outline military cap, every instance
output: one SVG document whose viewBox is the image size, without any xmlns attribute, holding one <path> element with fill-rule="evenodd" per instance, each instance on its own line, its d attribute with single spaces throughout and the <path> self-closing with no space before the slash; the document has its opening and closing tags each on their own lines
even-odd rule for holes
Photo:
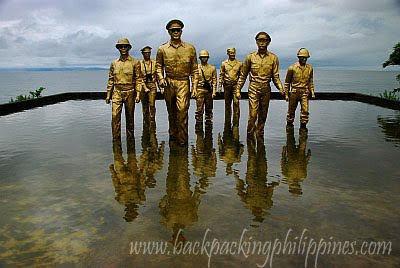
<svg viewBox="0 0 400 268">
<path fill-rule="evenodd" d="M 228 48 L 227 51 L 227 53 L 232 52 L 236 54 L 236 49 L 234 48 Z"/>
<path fill-rule="evenodd" d="M 267 38 L 269 42 L 271 42 L 271 38 L 268 33 L 264 32 L 260 32 L 256 35 L 255 39 L 257 40 L 260 35 L 266 35 Z"/>
<path fill-rule="evenodd" d="M 168 30 L 174 28 L 183 28 L 184 26 L 183 22 L 177 19 L 172 19 L 174 20 L 169 21 L 166 26 L 167 31 Z"/>
<path fill-rule="evenodd" d="M 144 52 L 146 51 L 144 50 L 148 50 L 151 51 L 152 48 L 150 46 L 146 46 L 144 47 L 139 51 Z"/>
</svg>

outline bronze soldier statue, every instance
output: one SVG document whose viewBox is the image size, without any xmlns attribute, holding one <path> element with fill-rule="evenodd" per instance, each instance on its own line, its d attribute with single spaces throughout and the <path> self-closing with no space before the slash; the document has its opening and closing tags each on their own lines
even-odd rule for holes
<svg viewBox="0 0 400 268">
<path fill-rule="evenodd" d="M 120 53 L 120 57 L 112 62 L 110 66 L 107 90 L 106 103 L 109 104 L 112 98 L 112 131 L 113 139 L 120 139 L 121 135 L 121 114 L 123 105 L 125 106 L 126 128 L 127 138 L 133 138 L 134 134 L 134 120 L 135 98 L 140 95 L 139 90 L 136 94 L 137 86 L 138 88 L 141 84 L 138 74 L 138 67 L 139 69 L 138 61 L 129 55 L 129 51 L 132 47 L 127 38 L 122 38 L 117 41 L 116 47 Z"/>
<path fill-rule="evenodd" d="M 285 84 L 285 99 L 289 102 L 288 106 L 287 119 L 286 118 L 288 127 L 292 125 L 295 117 L 295 111 L 299 102 L 301 103 L 300 122 L 302 128 L 305 128 L 309 120 L 309 94 L 314 99 L 315 97 L 313 79 L 313 70 L 312 66 L 306 63 L 310 55 L 307 49 L 302 48 L 297 52 L 298 62 L 293 64 L 289 67 L 286 75 Z"/>
<path fill-rule="evenodd" d="M 266 49 L 272 40 L 266 32 L 259 32 L 255 37 L 258 48 L 258 51 L 250 53 L 246 58 L 243 65 L 236 89 L 236 94 L 237 98 L 240 98 L 240 91 L 243 86 L 248 74 L 250 82 L 248 90 L 249 100 L 249 113 L 247 131 L 248 138 L 256 137 L 259 138 L 263 138 L 265 122 L 266 122 L 269 104 L 271 92 L 270 81 L 272 80 L 276 88 L 284 95 L 284 90 L 279 77 L 279 64 L 278 57 Z"/>
<path fill-rule="evenodd" d="M 151 58 L 151 46 L 145 46 L 141 51 L 144 59 L 140 61 L 140 70 L 139 74 L 140 74 L 143 81 L 142 86 L 141 93 L 141 97 L 143 116 L 143 120 L 146 121 L 155 122 L 155 118 L 156 110 L 155 106 L 157 86 L 158 80 L 157 82 L 156 69 L 156 61 Z"/>
<path fill-rule="evenodd" d="M 156 69 L 159 85 L 163 90 L 168 112 L 169 126 L 169 134 L 171 140 L 177 140 L 179 144 L 186 145 L 188 140 L 188 116 L 189 102 L 190 84 L 189 77 L 191 77 L 192 87 L 192 97 L 195 97 L 197 93 L 198 73 L 198 67 L 196 53 L 194 46 L 181 40 L 182 30 L 184 26 L 182 21 L 175 19 L 167 23 L 166 28 L 171 38 L 168 42 L 160 46 L 157 52 L 156 61 Z"/>
<path fill-rule="evenodd" d="M 215 66 L 208 64 L 209 54 L 207 50 L 201 50 L 199 54 L 199 58 L 201 62 L 199 66 L 199 75 L 197 93 L 196 100 L 197 108 L 195 117 L 196 121 L 196 125 L 203 122 L 203 115 L 205 110 L 205 117 L 206 123 L 211 123 L 213 118 L 213 99 L 216 95 L 217 79 L 217 74 Z"/>
<path fill-rule="evenodd" d="M 233 101 L 233 121 L 238 122 L 240 114 L 239 97 L 238 99 L 235 91 L 242 66 L 242 62 L 236 59 L 236 48 L 228 48 L 227 51 L 228 59 L 221 63 L 219 79 L 219 87 L 218 92 L 222 92 L 222 85 L 224 89 L 225 111 L 225 118 L 230 120 L 232 113 L 232 99 Z"/>
</svg>

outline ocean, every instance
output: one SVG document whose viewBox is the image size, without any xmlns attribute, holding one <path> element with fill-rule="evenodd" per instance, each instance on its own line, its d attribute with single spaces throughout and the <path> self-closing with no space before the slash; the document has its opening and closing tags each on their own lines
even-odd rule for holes
<svg viewBox="0 0 400 268">
<path fill-rule="evenodd" d="M 105 91 L 108 77 L 108 70 L 80 70 L 78 71 L 30 71 L 8 72 L 0 72 L 0 103 L 7 103 L 13 98 L 18 95 L 29 95 L 29 91 L 33 91 L 40 87 L 46 87 L 42 95 L 50 95 L 67 92 L 98 91 Z M 331 70 L 315 68 L 314 73 L 315 92 L 354 92 L 373 95 L 377 96 L 385 90 L 389 90 L 399 87 L 399 84 L 395 78 L 399 71 L 376 71 L 354 70 Z M 286 70 L 280 70 L 280 76 L 283 83 L 286 74 Z M 242 91 L 247 91 L 247 85 L 245 85 Z M 277 90 L 273 87 L 273 91 Z"/>
</svg>

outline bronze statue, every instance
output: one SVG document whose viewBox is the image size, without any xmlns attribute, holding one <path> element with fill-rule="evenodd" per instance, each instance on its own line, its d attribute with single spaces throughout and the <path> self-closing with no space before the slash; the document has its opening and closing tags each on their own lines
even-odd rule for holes
<svg viewBox="0 0 400 268">
<path fill-rule="evenodd" d="M 126 128 L 127 137 L 132 138 L 134 134 L 134 119 L 135 99 L 141 93 L 136 91 L 136 87 L 140 86 L 141 82 L 138 73 L 138 61 L 129 55 L 129 51 L 132 47 L 127 38 L 122 38 L 117 41 L 116 47 L 120 53 L 120 57 L 112 62 L 110 66 L 107 90 L 106 103 L 109 104 L 112 98 L 112 131 L 113 139 L 120 139 L 121 135 L 121 114 L 123 105 L 125 106 Z"/>
<path fill-rule="evenodd" d="M 188 138 L 188 116 L 190 85 L 189 76 L 191 77 L 192 87 L 192 96 L 195 97 L 197 93 L 198 73 L 198 67 L 196 53 L 194 46 L 181 40 L 182 30 L 184 26 L 182 21 L 174 19 L 169 22 L 166 27 L 171 38 L 168 42 L 160 46 L 157 52 L 156 61 L 156 69 L 159 85 L 163 90 L 169 116 L 169 132 L 171 140 L 177 140 L 180 145 L 187 144 Z"/>
<path fill-rule="evenodd" d="M 309 120 L 309 96 L 311 92 L 311 98 L 315 98 L 313 79 L 313 70 L 312 66 L 306 63 L 310 55 L 307 49 L 302 48 L 297 52 L 298 62 L 293 64 L 289 67 L 286 75 L 285 84 L 285 97 L 286 101 L 289 101 L 288 107 L 287 118 L 287 125 L 292 126 L 295 116 L 295 111 L 299 102 L 301 103 L 301 107 L 300 118 L 301 127 L 306 127 Z"/>
<path fill-rule="evenodd" d="M 219 87 L 218 92 L 222 92 L 222 85 L 224 89 L 225 111 L 225 118 L 231 118 L 232 112 L 232 99 L 233 101 L 233 121 L 235 122 L 239 120 L 240 112 L 239 99 L 236 94 L 236 88 L 242 66 L 242 62 L 236 59 L 236 48 L 228 48 L 227 51 L 228 59 L 221 63 L 219 79 Z"/>
<path fill-rule="evenodd" d="M 155 106 L 157 86 L 158 83 L 156 73 L 156 64 L 155 60 L 151 59 L 151 46 L 146 46 L 140 49 L 144 59 L 140 61 L 140 70 L 139 74 L 143 80 L 141 92 L 141 98 L 143 117 L 143 121 L 148 121 L 155 122 L 155 118 L 156 110 Z"/>
<path fill-rule="evenodd" d="M 199 74 L 197 91 L 196 100 L 197 108 L 195 117 L 196 121 L 196 124 L 203 123 L 203 115 L 205 111 L 205 117 L 206 123 L 211 123 L 213 118 L 213 99 L 216 95 L 217 79 L 217 74 L 215 66 L 208 64 L 209 54 L 207 50 L 201 50 L 199 54 L 199 58 L 201 62 L 199 66 Z"/>
<path fill-rule="evenodd" d="M 258 51 L 248 54 L 244 62 L 236 88 L 236 94 L 237 98 L 240 98 L 240 91 L 243 86 L 248 74 L 250 82 L 248 90 L 249 100 L 249 113 L 247 131 L 248 138 L 256 137 L 259 138 L 263 138 L 264 132 L 264 128 L 267 117 L 271 91 L 270 82 L 272 80 L 276 88 L 284 95 L 284 90 L 279 77 L 279 64 L 278 57 L 266 49 L 272 40 L 266 32 L 259 32 L 255 37 L 258 48 Z"/>
<path fill-rule="evenodd" d="M 306 153 L 307 146 L 307 142 L 308 134 L 307 128 L 299 128 L 299 144 L 297 147 L 294 135 L 294 126 L 286 126 L 286 133 L 287 137 L 286 144 L 282 149 L 281 168 L 282 175 L 285 177 L 284 182 L 288 184 L 289 188 L 289 192 L 295 195 L 301 195 L 302 193 L 301 183 L 307 176 L 307 170 L 308 164 L 311 156 L 311 152 L 310 148 Z"/>
</svg>

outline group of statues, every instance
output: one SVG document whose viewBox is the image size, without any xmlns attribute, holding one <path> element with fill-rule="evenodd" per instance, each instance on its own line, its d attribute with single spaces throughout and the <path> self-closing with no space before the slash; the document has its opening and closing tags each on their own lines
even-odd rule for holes
<svg viewBox="0 0 400 268">
<path fill-rule="evenodd" d="M 125 105 L 126 126 L 127 138 L 133 138 L 135 103 L 142 102 L 144 120 L 155 122 L 156 109 L 155 105 L 157 85 L 165 99 L 168 115 L 170 140 L 182 145 L 188 144 L 188 113 L 190 96 L 196 99 L 197 106 L 195 115 L 196 123 L 202 125 L 204 115 L 206 124 L 213 122 L 213 99 L 216 95 L 217 87 L 220 92 L 224 88 L 225 109 L 226 117 L 231 117 L 232 111 L 231 107 L 233 101 L 233 122 L 238 122 L 240 114 L 239 103 L 242 88 L 248 76 L 250 81 L 248 90 L 249 102 L 249 110 L 247 130 L 247 136 L 253 138 L 263 138 L 271 93 L 270 80 L 289 103 L 287 115 L 287 125 L 292 127 L 297 105 L 301 102 L 301 128 L 305 128 L 309 118 L 309 95 L 314 99 L 313 71 L 312 67 L 306 63 L 310 55 L 306 48 L 301 48 L 298 52 L 298 62 L 289 67 L 283 87 L 279 77 L 279 65 L 278 56 L 267 50 L 272 38 L 265 32 L 259 32 L 255 37 L 258 50 L 247 55 L 243 63 L 236 59 L 236 48 L 227 48 L 228 59 L 222 62 L 220 69 L 219 84 L 217 86 L 217 72 L 215 67 L 208 63 L 209 55 L 208 51 L 202 49 L 199 54 L 200 65 L 197 61 L 196 50 L 194 46 L 181 40 L 182 30 L 184 26 L 182 21 L 175 19 L 167 23 L 166 28 L 170 36 L 170 40 L 159 47 L 155 60 L 151 59 L 151 47 L 147 46 L 141 49 L 143 60 L 136 60 L 129 55 L 129 51 L 132 47 L 127 38 L 119 39 L 116 46 L 120 53 L 120 57 L 111 63 L 107 88 L 106 104 L 112 99 L 112 133 L 114 139 L 119 139 L 121 135 L 121 118 L 122 106 Z"/>
</svg>

